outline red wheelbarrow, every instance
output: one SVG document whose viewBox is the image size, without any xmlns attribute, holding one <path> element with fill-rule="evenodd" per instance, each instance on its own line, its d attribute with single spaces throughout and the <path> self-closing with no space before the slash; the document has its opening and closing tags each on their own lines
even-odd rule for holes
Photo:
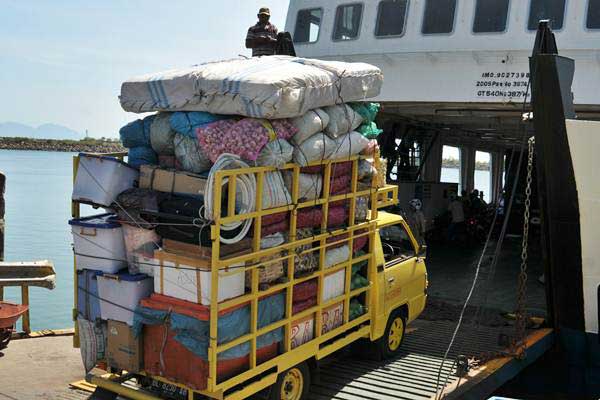
<svg viewBox="0 0 600 400">
<path fill-rule="evenodd" d="M 29 306 L 0 301 L 0 350 L 5 349 L 8 345 L 16 323 L 19 318 L 28 310 Z"/>
</svg>

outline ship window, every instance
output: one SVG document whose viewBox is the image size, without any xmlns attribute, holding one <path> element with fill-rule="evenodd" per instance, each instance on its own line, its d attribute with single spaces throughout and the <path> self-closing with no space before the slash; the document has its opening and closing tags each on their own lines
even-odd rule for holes
<svg viewBox="0 0 600 400">
<path fill-rule="evenodd" d="M 335 18 L 334 31 L 333 40 L 349 40 L 357 38 L 359 34 L 363 7 L 363 4 L 351 4 L 347 5 L 342 5 L 337 7 Z"/>
<path fill-rule="evenodd" d="M 473 32 L 478 33 L 485 33 L 504 32 L 506 28 L 508 12 L 510 0 L 477 0 L 473 28 Z"/>
<path fill-rule="evenodd" d="M 586 25 L 588 29 L 600 29 L 600 0 L 589 0 L 588 5 L 587 20 Z"/>
<path fill-rule="evenodd" d="M 394 36 L 401 35 L 404 31 L 405 21 L 408 5 L 408 0 L 384 0 L 379 2 L 375 35 L 378 37 Z"/>
<path fill-rule="evenodd" d="M 322 16 L 322 9 L 317 8 L 315 9 L 310 9 L 300 10 L 297 15 L 295 29 L 293 38 L 295 43 L 313 43 L 318 40 Z"/>
<path fill-rule="evenodd" d="M 453 30 L 456 7 L 456 0 L 426 0 L 424 17 L 422 29 L 422 34 L 438 34 L 451 33 Z"/>
<path fill-rule="evenodd" d="M 560 30 L 563 26 L 566 0 L 531 0 L 530 11 L 528 26 L 528 30 L 537 30 L 540 19 L 541 20 L 550 19 L 550 27 L 555 30 Z"/>
</svg>

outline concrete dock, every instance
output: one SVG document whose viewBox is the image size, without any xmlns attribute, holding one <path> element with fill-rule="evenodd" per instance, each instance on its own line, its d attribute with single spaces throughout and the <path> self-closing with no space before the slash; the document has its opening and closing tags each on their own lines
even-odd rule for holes
<svg viewBox="0 0 600 400">
<path fill-rule="evenodd" d="M 15 340 L 10 342 L 8 348 L 0 352 L 0 400 L 58 399 L 65 400 L 86 398 L 85 392 L 69 389 L 69 383 L 83 379 L 85 374 L 79 350 L 72 347 L 73 336 L 49 336 L 35 338 Z"/>
</svg>

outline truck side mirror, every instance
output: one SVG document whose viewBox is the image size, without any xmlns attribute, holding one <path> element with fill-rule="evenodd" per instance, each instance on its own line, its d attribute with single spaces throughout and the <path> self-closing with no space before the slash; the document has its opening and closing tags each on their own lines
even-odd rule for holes
<svg viewBox="0 0 600 400">
<path fill-rule="evenodd" d="M 426 258 L 427 254 L 427 245 L 423 244 L 421 244 L 420 246 L 419 244 L 418 257 Z"/>
</svg>

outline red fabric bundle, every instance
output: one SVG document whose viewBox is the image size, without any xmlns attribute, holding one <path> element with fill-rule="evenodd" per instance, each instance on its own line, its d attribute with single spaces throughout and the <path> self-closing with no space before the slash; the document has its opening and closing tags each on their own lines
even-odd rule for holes
<svg viewBox="0 0 600 400">
<path fill-rule="evenodd" d="M 304 301 L 311 298 L 316 296 L 317 291 L 318 287 L 318 283 L 316 279 L 311 279 L 311 280 L 294 285 L 293 290 L 293 303 Z"/>
<path fill-rule="evenodd" d="M 350 175 L 352 170 L 352 161 L 345 161 L 347 162 L 333 163 L 331 169 L 331 176 L 336 177 L 344 175 Z M 301 173 L 318 174 L 322 174 L 324 171 L 324 167 L 320 165 L 305 167 L 301 168 Z"/>
<path fill-rule="evenodd" d="M 323 218 L 323 213 L 320 207 L 312 207 L 310 208 L 303 209 L 298 212 L 297 221 L 297 228 L 308 228 L 320 226 Z M 334 227 L 345 224 L 346 222 L 348 214 L 346 207 L 330 207 L 328 214 L 328 227 Z"/>
<path fill-rule="evenodd" d="M 297 303 L 293 303 L 292 308 L 292 314 L 294 315 L 310 308 L 316 305 L 317 301 L 316 296 L 314 297 Z"/>
<path fill-rule="evenodd" d="M 288 218 L 288 212 L 283 212 L 267 215 L 262 217 L 261 222 L 262 227 L 278 223 L 284 221 Z"/>
<path fill-rule="evenodd" d="M 351 177 L 350 175 L 340 175 L 342 176 L 335 177 L 331 179 L 330 188 L 330 195 L 337 195 L 351 192 L 350 191 Z"/>
<path fill-rule="evenodd" d="M 286 220 L 272 224 L 264 226 L 263 224 L 261 227 L 261 235 L 262 237 L 281 232 L 285 232 L 289 231 L 289 222 Z"/>
</svg>

